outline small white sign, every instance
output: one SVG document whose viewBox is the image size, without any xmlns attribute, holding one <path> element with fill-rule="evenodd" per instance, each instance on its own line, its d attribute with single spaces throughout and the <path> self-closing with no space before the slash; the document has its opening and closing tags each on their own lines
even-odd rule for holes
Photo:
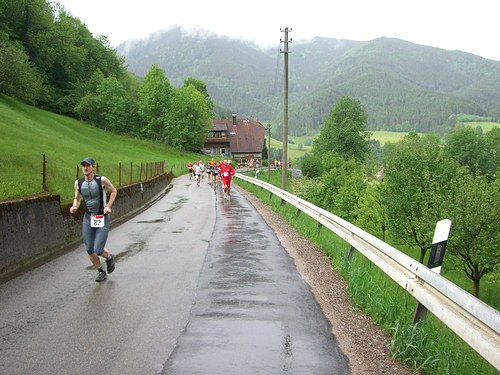
<svg viewBox="0 0 500 375">
<path fill-rule="evenodd" d="M 442 242 L 448 240 L 448 238 L 451 226 L 451 220 L 447 219 L 445 219 L 438 222 L 437 222 L 432 243 L 434 244 Z"/>
<path fill-rule="evenodd" d="M 93 216 L 90 216 L 90 224 L 92 228 L 100 228 L 104 227 L 105 217 L 104 215 L 97 215 Z"/>
</svg>

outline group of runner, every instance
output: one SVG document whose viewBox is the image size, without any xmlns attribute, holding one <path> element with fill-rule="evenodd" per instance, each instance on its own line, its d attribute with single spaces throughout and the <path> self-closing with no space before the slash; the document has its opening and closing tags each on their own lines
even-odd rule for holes
<svg viewBox="0 0 500 375">
<path fill-rule="evenodd" d="M 218 186 L 219 178 L 222 183 L 223 189 L 225 194 L 230 195 L 230 188 L 232 176 L 236 173 L 231 164 L 231 160 L 223 159 L 219 162 L 216 162 L 213 158 L 208 161 L 206 165 L 200 160 L 193 163 L 189 162 L 187 166 L 190 179 L 194 178 L 199 186 L 202 179 L 207 175 L 207 184 L 213 183 L 215 188 Z"/>
</svg>

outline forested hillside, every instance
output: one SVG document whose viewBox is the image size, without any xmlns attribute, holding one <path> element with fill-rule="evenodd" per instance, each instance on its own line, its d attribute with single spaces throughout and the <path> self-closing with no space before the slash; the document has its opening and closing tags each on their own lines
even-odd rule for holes
<svg viewBox="0 0 500 375">
<path fill-rule="evenodd" d="M 367 109 L 369 129 L 427 132 L 431 130 L 442 133 L 454 126 L 454 115 L 465 113 L 497 119 L 500 115 L 500 62 L 486 59 L 465 52 L 444 50 L 415 44 L 396 39 L 381 38 L 366 42 L 321 38 L 317 38 L 309 42 L 294 42 L 290 45 L 289 66 L 289 127 L 291 135 L 316 134 L 337 99 L 345 95 L 358 98 Z M 261 50 L 254 45 L 231 39 L 202 34 L 186 35 L 179 28 L 153 35 L 150 39 L 125 43 L 118 48 L 118 54 L 124 56 L 129 70 L 142 77 L 151 64 L 159 64 L 174 85 L 180 84 L 186 76 L 192 76 L 204 81 L 212 98 L 220 106 L 243 116 L 253 116 L 264 122 L 271 121 L 279 124 L 282 118 L 283 92 L 283 55 L 279 53 L 279 41 L 275 49 Z"/>
<path fill-rule="evenodd" d="M 164 71 L 156 65 L 149 66 L 146 74 L 139 78 L 127 71 L 123 60 L 102 36 L 95 37 L 80 20 L 72 16 L 57 3 L 45 0 L 2 0 L 0 6 L 0 93 L 20 100 L 31 105 L 83 120 L 96 127 L 112 132 L 162 142 L 182 151 L 198 151 L 202 148 L 208 131 L 211 127 L 215 104 L 211 100 L 204 83 L 192 77 L 185 77 L 181 87 L 173 87 Z"/>
<path fill-rule="evenodd" d="M 55 3 L 45 0 L 3 0 L 0 8 L 0 92 L 41 108 L 75 117 L 110 131 L 170 142 L 172 146 L 192 149 L 199 148 L 202 130 L 210 125 L 210 116 L 230 116 L 233 112 L 242 117 L 253 117 L 264 123 L 271 122 L 274 137 L 280 138 L 283 115 L 283 58 L 278 40 L 275 48 L 263 50 L 250 43 L 200 32 L 189 35 L 177 29 L 157 33 L 147 40 L 128 42 L 116 49 L 110 47 L 106 37 L 95 37 L 80 20 L 72 16 Z M 457 51 L 447 51 L 395 39 L 381 38 L 366 42 L 321 38 L 306 42 L 294 42 L 290 45 L 289 66 L 289 135 L 316 135 L 333 106 L 340 97 L 347 96 L 360 100 L 367 111 L 368 129 L 446 133 L 455 126 L 458 114 L 480 116 L 481 120 L 497 120 L 500 116 L 500 62 Z M 195 102 L 200 99 L 204 108 L 196 115 L 201 135 L 188 143 L 177 125 L 186 119 Z M 157 109 L 148 98 L 154 97 L 156 88 L 163 92 L 163 103 L 156 102 Z M 204 98 L 194 98 L 190 90 L 197 90 Z M 148 72 L 152 80 L 145 84 Z M 179 135 L 172 138 L 174 128 Z M 168 109 L 175 103 L 176 111 Z"/>
<path fill-rule="evenodd" d="M 60 7 L 45 0 L 5 0 L 0 2 L 0 92 L 55 112 L 72 115 L 76 114 L 74 108 L 82 97 L 92 90 L 92 85 L 88 80 L 97 70 L 103 78 L 112 76 L 118 79 L 126 79 L 127 72 L 123 65 L 123 61 L 118 57 L 105 38 L 96 38 L 79 19 L 73 17 Z"/>
</svg>

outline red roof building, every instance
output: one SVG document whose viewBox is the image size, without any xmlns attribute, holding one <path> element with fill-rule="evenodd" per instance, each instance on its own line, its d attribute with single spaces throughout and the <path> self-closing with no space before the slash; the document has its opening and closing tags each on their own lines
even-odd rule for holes
<svg viewBox="0 0 500 375">
<path fill-rule="evenodd" d="M 213 128 L 209 133 L 204 146 L 204 153 L 213 156 L 226 156 L 234 159 L 249 158 L 262 158 L 262 151 L 265 140 L 266 129 L 260 122 L 253 119 L 239 119 L 234 113 L 231 119 L 213 119 Z"/>
</svg>

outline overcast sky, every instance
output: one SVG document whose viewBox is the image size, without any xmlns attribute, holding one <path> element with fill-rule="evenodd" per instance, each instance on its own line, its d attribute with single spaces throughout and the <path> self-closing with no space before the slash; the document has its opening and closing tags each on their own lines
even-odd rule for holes
<svg viewBox="0 0 500 375">
<path fill-rule="evenodd" d="M 224 0 L 58 0 L 67 11 L 84 22 L 93 35 L 106 35 L 114 48 L 128 39 L 142 39 L 158 30 L 165 30 L 177 25 L 189 30 L 198 29 L 210 31 L 216 34 L 253 42 L 262 47 L 274 46 L 279 47 L 282 34 L 279 29 L 287 27 L 292 29 L 288 37 L 293 39 L 290 48 L 293 53 L 293 44 L 316 36 L 361 41 L 368 41 L 382 36 L 401 39 L 414 43 L 452 50 L 459 50 L 500 61 L 500 0 L 340 0 L 307 0 L 298 2 L 275 0 L 256 0 L 250 1 Z"/>
</svg>

